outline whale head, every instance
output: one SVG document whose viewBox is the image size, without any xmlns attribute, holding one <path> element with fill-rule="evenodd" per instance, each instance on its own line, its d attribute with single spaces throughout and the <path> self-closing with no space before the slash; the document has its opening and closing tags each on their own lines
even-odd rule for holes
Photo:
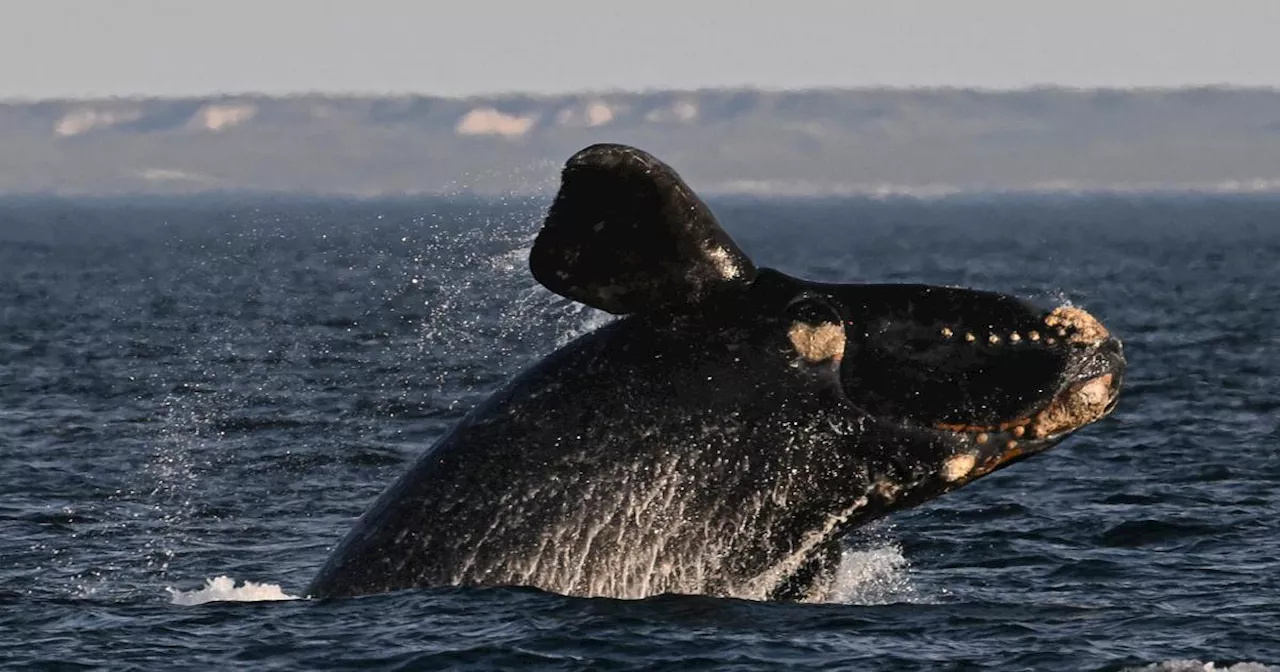
<svg viewBox="0 0 1280 672">
<path fill-rule="evenodd" d="M 1045 307 L 1013 296 L 959 288 L 921 285 L 851 285 L 809 283 L 762 270 L 758 282 L 780 285 L 778 291 L 792 295 L 778 329 L 785 328 L 796 355 L 815 382 L 854 415 L 880 427 L 885 434 L 912 435 L 920 448 L 901 458 L 915 464 L 898 466 L 894 471 L 914 475 L 913 483 L 894 483 L 901 502 L 923 501 L 1052 447 L 1072 433 L 1110 414 L 1117 405 L 1125 368 L 1122 344 L 1089 312 L 1074 306 Z"/>
</svg>

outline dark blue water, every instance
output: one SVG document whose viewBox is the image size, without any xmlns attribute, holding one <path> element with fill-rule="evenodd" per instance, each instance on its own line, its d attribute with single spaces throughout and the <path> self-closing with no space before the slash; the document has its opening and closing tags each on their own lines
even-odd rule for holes
<svg viewBox="0 0 1280 672">
<path fill-rule="evenodd" d="M 544 201 L 259 202 L 0 202 L 0 662 L 6 666 L 280 668 L 833 669 L 1122 669 L 1190 669 L 1280 661 L 1280 199 L 1165 196 L 717 203 L 726 227 L 759 262 L 815 279 L 949 283 L 1073 300 L 1102 318 L 1125 341 L 1130 367 L 1120 411 L 1054 450 L 853 536 L 840 581 L 845 604 L 778 604 L 683 596 L 634 601 L 568 598 L 526 589 L 442 589 L 332 601 L 194 602 L 299 593 L 365 505 L 443 430 L 516 370 L 603 319 L 538 289 L 523 268 Z M 218 577 L 269 584 L 230 591 Z"/>
</svg>

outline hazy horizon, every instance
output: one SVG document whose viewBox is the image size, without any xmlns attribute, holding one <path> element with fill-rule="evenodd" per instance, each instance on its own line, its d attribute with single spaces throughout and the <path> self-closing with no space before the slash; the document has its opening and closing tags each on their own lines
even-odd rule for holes
<svg viewBox="0 0 1280 672">
<path fill-rule="evenodd" d="M 369 92 L 356 90 L 303 90 L 272 92 L 236 90 L 183 94 L 142 94 L 67 96 L 38 98 L 0 97 L 0 104 L 21 105 L 64 102 L 171 100 L 215 100 L 221 98 L 299 99 L 310 98 L 338 100 L 351 99 L 439 98 L 452 100 L 517 98 L 550 99 L 571 96 L 645 95 L 650 94 L 748 91 L 761 93 L 800 94 L 811 92 L 880 92 L 901 93 L 934 91 L 938 92 L 1007 93 L 1054 91 L 1086 93 L 1095 92 L 1169 93 L 1196 90 L 1214 90 L 1228 92 L 1280 92 L 1280 85 L 1189 84 L 1165 86 L 1071 86 L 1050 84 L 1013 87 L 943 86 L 830 86 L 774 87 L 742 85 L 730 85 L 681 88 L 589 88 L 560 91 L 500 90 L 451 95 L 438 94 L 427 91 Z"/>
<path fill-rule="evenodd" d="M 795 0 L 783 10 L 712 0 L 692 5 L 671 0 L 601 6 L 581 0 L 557 0 L 531 5 L 516 2 L 432 3 L 386 0 L 355 3 L 285 0 L 268 3 L 234 0 L 211 4 L 165 0 L 119 0 L 110 4 L 19 0 L 7 4 L 9 19 L 0 26 L 0 100 L 183 97 L 219 95 L 415 95 L 459 97 L 514 93 L 545 95 L 574 92 L 753 88 L 766 90 L 916 88 L 1003 90 L 1050 87 L 1083 89 L 1280 88 L 1280 43 L 1272 38 L 1280 22 L 1280 2 L 1242 0 L 1229 4 L 1182 0 L 1082 1 L 1065 6 L 998 0 L 968 2 Z"/>
</svg>

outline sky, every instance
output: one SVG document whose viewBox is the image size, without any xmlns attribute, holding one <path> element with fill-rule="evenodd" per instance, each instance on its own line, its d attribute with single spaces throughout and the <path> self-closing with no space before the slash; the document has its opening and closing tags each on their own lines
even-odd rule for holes
<svg viewBox="0 0 1280 672">
<path fill-rule="evenodd" d="M 405 93 L 457 96 L 487 93 L 748 86 L 772 88 L 892 86 L 1011 88 L 1039 85 L 1127 87 L 1167 87 L 1193 85 L 1280 86 L 1280 0 L 477 0 L 0 0 L 0 99 L 118 96 L 174 96 L 256 92 Z"/>
</svg>

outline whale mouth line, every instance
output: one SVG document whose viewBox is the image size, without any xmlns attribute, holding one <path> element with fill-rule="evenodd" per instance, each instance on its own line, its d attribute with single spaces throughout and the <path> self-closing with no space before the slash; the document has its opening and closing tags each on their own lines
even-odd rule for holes
<svg viewBox="0 0 1280 672">
<path fill-rule="evenodd" d="M 1117 407 L 1119 387 L 1119 375 L 1114 372 L 1109 372 L 1067 385 L 1039 411 L 1017 419 L 992 425 L 972 425 L 949 423 L 934 424 L 935 429 L 958 434 L 973 435 L 978 443 L 986 443 L 977 436 L 996 434 L 1008 434 L 1015 439 L 1028 438 L 1039 440 L 1054 440 L 1109 415 Z"/>
<path fill-rule="evenodd" d="M 862 417 L 881 422 L 888 422 L 957 438 L 964 443 L 985 449 L 984 454 L 1001 445 L 1018 454 L 997 460 L 1000 464 L 1019 455 L 1028 456 L 1052 446 L 1070 434 L 1110 415 L 1117 408 L 1123 374 L 1117 369 L 1063 385 L 1053 397 L 1037 410 L 1014 419 L 991 424 L 921 423 L 908 417 L 891 417 L 879 416 L 851 399 L 841 389 L 839 396 L 843 403 L 857 410 Z M 819 376 L 838 377 L 839 358 L 833 358 L 809 367 Z"/>
<path fill-rule="evenodd" d="M 1043 409 L 1024 418 L 991 426 L 937 425 L 933 429 L 957 437 L 977 450 L 961 450 L 944 463 L 943 477 L 950 482 L 961 483 L 968 482 L 1048 449 L 1070 434 L 1112 413 L 1117 406 L 1121 376 L 1119 372 L 1112 371 L 1066 385 Z"/>
</svg>

